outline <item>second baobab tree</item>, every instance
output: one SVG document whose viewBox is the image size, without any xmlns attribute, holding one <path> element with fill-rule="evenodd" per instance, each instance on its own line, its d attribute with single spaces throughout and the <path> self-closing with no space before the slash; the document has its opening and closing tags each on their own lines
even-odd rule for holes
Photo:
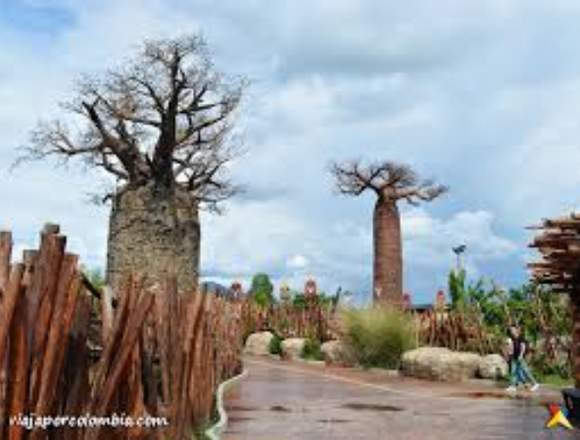
<svg viewBox="0 0 580 440">
<path fill-rule="evenodd" d="M 241 152 L 232 135 L 232 126 L 245 84 L 243 80 L 226 78 L 214 69 L 203 39 L 195 35 L 181 38 L 149 41 L 126 63 L 98 77 L 86 77 L 79 83 L 76 95 L 62 106 L 68 116 L 59 120 L 41 123 L 32 134 L 32 142 L 26 150 L 25 159 L 40 159 L 53 156 L 66 161 L 77 158 L 82 159 L 89 167 L 101 169 L 114 178 L 115 184 L 107 197 L 112 203 L 108 238 L 107 282 L 115 288 L 124 274 L 131 272 L 146 274 L 149 280 L 161 279 L 170 274 L 176 275 L 179 289 L 192 289 L 198 280 L 200 241 L 199 210 L 204 207 L 216 209 L 218 203 L 235 193 L 236 188 L 226 176 L 227 164 Z"/>
<path fill-rule="evenodd" d="M 415 206 L 423 201 L 431 201 L 447 191 L 447 186 L 436 184 L 429 180 L 423 180 L 407 165 L 387 161 L 363 166 L 358 160 L 341 164 L 336 163 L 332 165 L 331 170 L 335 178 L 338 191 L 342 194 L 354 196 L 358 196 L 368 190 L 373 191 L 377 197 L 375 204 L 373 220 L 373 245 L 374 249 L 373 274 L 373 301 L 378 304 L 401 304 L 403 296 L 403 265 L 402 250 L 401 221 L 398 203 L 403 200 Z"/>
</svg>

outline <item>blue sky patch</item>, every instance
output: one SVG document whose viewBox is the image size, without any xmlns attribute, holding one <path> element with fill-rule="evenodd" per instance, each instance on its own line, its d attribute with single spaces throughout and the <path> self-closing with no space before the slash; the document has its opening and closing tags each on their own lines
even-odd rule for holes
<svg viewBox="0 0 580 440">
<path fill-rule="evenodd" d="M 74 15 L 72 11 L 63 7 L 43 5 L 32 5 L 25 2 L 18 1 L 4 0 L 0 9 L 0 23 L 2 27 L 7 27 L 11 30 L 26 34 L 44 34 L 53 35 L 73 25 L 74 23 Z"/>
</svg>

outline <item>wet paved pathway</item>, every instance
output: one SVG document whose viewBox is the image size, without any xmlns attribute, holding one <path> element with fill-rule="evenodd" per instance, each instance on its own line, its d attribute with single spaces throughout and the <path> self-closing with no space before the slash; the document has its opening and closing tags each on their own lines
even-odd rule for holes
<svg viewBox="0 0 580 440">
<path fill-rule="evenodd" d="M 504 391 L 472 383 L 455 385 L 389 377 L 383 372 L 365 372 L 251 358 L 245 361 L 250 374 L 230 389 L 225 397 L 229 421 L 223 440 L 330 440 L 385 439 L 408 440 L 529 439 L 580 439 L 580 431 L 550 430 L 543 428 L 548 415 L 544 403 L 559 402 L 559 393 L 546 391 L 533 395 L 522 391 L 517 398 L 506 398 Z"/>
</svg>

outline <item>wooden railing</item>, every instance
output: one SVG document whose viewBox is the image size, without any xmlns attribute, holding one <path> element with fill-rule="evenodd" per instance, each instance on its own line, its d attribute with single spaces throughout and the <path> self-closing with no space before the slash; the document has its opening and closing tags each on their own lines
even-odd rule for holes
<svg viewBox="0 0 580 440">
<path fill-rule="evenodd" d="M 14 440 L 62 439 L 67 440 L 130 439 L 191 439 L 197 429 L 211 422 L 215 390 L 220 382 L 241 370 L 242 333 L 241 328 L 241 306 L 210 295 L 177 293 L 176 284 L 170 279 L 162 286 L 150 286 L 145 280 L 128 275 L 123 288 L 115 295 L 107 289 L 100 291 L 87 283 L 78 267 L 78 256 L 65 252 L 66 238 L 59 234 L 58 226 L 48 226 L 42 233 L 39 251 L 25 251 L 21 263 L 12 263 L 12 238 L 9 232 L 0 232 L 0 438 Z M 126 417 L 124 426 L 71 427 L 70 420 L 90 416 L 97 424 L 113 414 Z M 14 417 L 30 416 L 60 418 L 61 426 L 21 426 Z M 140 424 L 148 416 L 164 418 L 168 425 L 159 427 L 127 426 Z"/>
</svg>

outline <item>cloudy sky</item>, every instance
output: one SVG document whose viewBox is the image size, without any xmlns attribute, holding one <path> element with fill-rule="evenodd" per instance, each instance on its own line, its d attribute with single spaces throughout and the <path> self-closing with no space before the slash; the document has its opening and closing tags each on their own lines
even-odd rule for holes
<svg viewBox="0 0 580 440">
<path fill-rule="evenodd" d="M 388 159 L 409 163 L 425 176 L 450 185 L 450 194 L 426 206 L 403 208 L 405 287 L 416 301 L 431 301 L 453 263 L 452 245 L 467 243 L 467 266 L 472 277 L 484 276 L 508 287 L 526 280 L 525 262 L 535 255 L 526 248 L 531 236 L 523 228 L 541 218 L 573 210 L 580 202 L 580 53 L 580 3 L 575 0 L 396 1 L 322 0 L 267 1 L 153 0 L 0 0 L 0 199 L 4 208 L 0 226 L 12 228 L 20 248 L 35 245 L 39 228 L 48 219 L 62 224 L 72 249 L 81 254 L 87 267 L 104 266 L 107 208 L 88 204 L 89 195 L 103 187 L 102 177 L 83 168 L 56 169 L 53 163 L 39 163 L 7 172 L 35 121 L 56 115 L 58 102 L 69 97 L 74 80 L 83 72 L 95 73 L 118 63 L 143 39 L 202 31 L 210 43 L 217 67 L 228 73 L 246 75 L 252 82 L 238 122 L 249 152 L 232 167 L 232 174 L 248 191 L 230 202 L 224 216 L 203 216 L 202 268 L 205 277 L 225 282 L 248 278 L 258 270 L 300 286 L 306 276 L 314 275 L 325 290 L 333 292 L 339 285 L 364 295 L 370 286 L 372 194 L 354 200 L 335 195 L 327 170 L 330 160 L 351 158 Z"/>
</svg>

